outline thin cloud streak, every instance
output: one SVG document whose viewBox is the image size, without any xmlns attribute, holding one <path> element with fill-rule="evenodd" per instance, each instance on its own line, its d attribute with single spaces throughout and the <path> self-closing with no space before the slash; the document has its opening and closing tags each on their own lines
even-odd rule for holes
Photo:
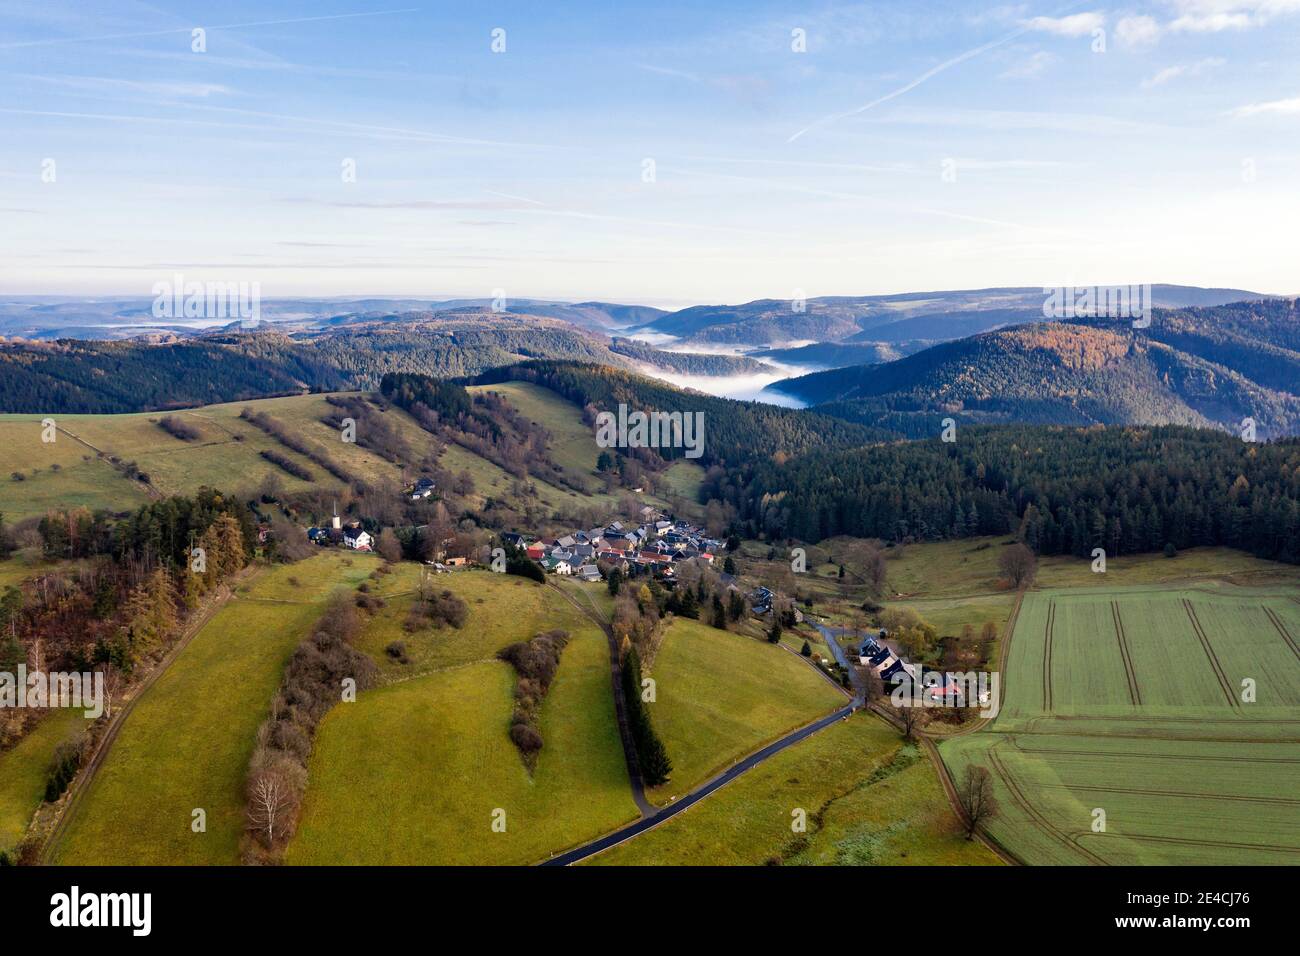
<svg viewBox="0 0 1300 956">
<path fill-rule="evenodd" d="M 906 84 L 857 108 L 828 116 L 813 122 L 791 135 L 785 142 L 793 143 L 814 129 L 837 122 L 843 119 L 864 113 L 882 104 L 904 95 L 939 74 L 955 66 L 1005 44 L 1031 31 L 1034 27 L 1026 25 L 1004 36 L 962 53 L 937 65 Z M 1061 9 L 1058 13 L 1080 6 L 1083 2 L 1077 2 Z"/>
<path fill-rule="evenodd" d="M 163 30 L 93 36 L 49 38 L 0 44 L 0 49 L 14 49 L 82 42 L 98 42 L 191 33 L 194 27 L 183 27 Z M 203 28 L 210 31 L 245 29 L 266 26 L 272 26 L 327 21 L 419 12 L 419 8 L 404 8 L 393 10 L 364 12 L 218 25 Z"/>
</svg>

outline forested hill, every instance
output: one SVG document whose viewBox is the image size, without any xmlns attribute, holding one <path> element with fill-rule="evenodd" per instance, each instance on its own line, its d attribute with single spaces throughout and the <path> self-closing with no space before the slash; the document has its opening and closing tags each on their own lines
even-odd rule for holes
<svg viewBox="0 0 1300 956">
<path fill-rule="evenodd" d="M 943 416 L 974 422 L 1153 424 L 1216 425 L 1236 430 L 1245 417 L 1255 420 L 1260 438 L 1300 433 L 1300 325 L 1294 300 L 1274 300 L 1202 309 L 1158 311 L 1150 329 L 1133 329 L 1109 319 L 1026 325 L 939 345 L 890 363 L 835 369 L 780 382 L 771 389 L 802 399 L 835 416 L 919 437 L 936 433 Z"/>
<path fill-rule="evenodd" d="M 492 313 L 471 309 L 464 312 L 416 313 L 350 321 L 327 330 L 289 335 L 274 331 L 226 332 L 155 344 L 143 341 L 16 341 L 0 344 L 0 412 L 63 413 L 114 413 L 157 410 L 234 401 L 306 390 L 374 389 L 387 372 L 413 372 L 445 378 L 471 376 L 490 368 L 533 358 L 564 359 L 627 367 L 642 362 L 677 371 L 708 367 L 715 359 L 719 368 L 744 369 L 749 361 L 728 356 L 684 356 L 638 345 L 627 356 L 611 350 L 607 337 L 582 331 L 567 323 L 542 317 Z"/>
<path fill-rule="evenodd" d="M 1040 553 L 1086 556 L 1101 546 L 1111 555 L 1204 545 L 1233 546 L 1270 559 L 1300 564 L 1300 440 L 1255 445 L 1223 432 L 1171 426 L 1155 428 L 1072 428 L 1016 426 L 971 426 L 960 429 L 953 444 L 934 439 L 877 446 L 865 452 L 840 451 L 806 456 L 783 466 L 760 463 L 743 489 L 718 483 L 706 487 L 706 493 L 721 495 L 740 511 L 748 535 L 761 531 L 773 537 L 814 541 L 841 534 L 905 541 L 1019 532 Z"/>
<path fill-rule="evenodd" d="M 653 319 L 645 328 L 698 343 L 765 344 L 807 340 L 900 343 L 914 339 L 944 341 L 1041 319 L 1045 291 L 1040 287 L 1008 287 L 971 290 L 918 292 L 889 295 L 819 297 L 805 300 L 797 310 L 791 300 L 764 299 L 736 305 L 707 305 L 691 307 Z M 1240 290 L 1154 284 L 1150 292 L 1156 307 L 1208 306 L 1261 298 L 1258 294 Z"/>
<path fill-rule="evenodd" d="M 685 374 L 704 376 L 722 376 L 773 372 L 772 367 L 750 357 L 721 354 L 706 354 L 691 352 L 673 352 L 656 349 L 644 343 L 624 338 L 614 337 L 610 349 L 617 354 L 641 362 Z"/>
<path fill-rule="evenodd" d="M 495 384 L 508 381 L 528 381 L 543 385 L 582 407 L 590 423 L 598 411 L 616 412 L 620 403 L 633 410 L 704 413 L 704 443 L 702 463 L 736 465 L 763 459 L 782 461 L 795 456 L 842 448 L 852 448 L 896 437 L 892 434 L 811 412 L 751 402 L 741 402 L 684 390 L 621 369 L 558 361 L 533 361 L 490 370 L 476 377 L 476 384 Z M 661 458 L 682 458 L 681 449 L 664 449 Z"/>
</svg>

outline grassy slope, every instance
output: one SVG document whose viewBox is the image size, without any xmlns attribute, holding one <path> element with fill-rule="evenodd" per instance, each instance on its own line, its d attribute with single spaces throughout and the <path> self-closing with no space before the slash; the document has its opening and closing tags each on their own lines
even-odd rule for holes
<svg viewBox="0 0 1300 956">
<path fill-rule="evenodd" d="M 531 383 L 510 382 L 488 386 L 472 386 L 471 392 L 493 391 L 503 395 L 523 416 L 545 428 L 551 436 L 549 449 L 552 460 L 570 475 L 586 483 L 591 501 L 613 503 L 615 497 L 598 490 L 602 484 L 594 477 L 597 460 L 601 450 L 596 444 L 593 430 L 582 422 L 581 411 L 577 406 L 548 389 Z M 703 469 L 694 462 L 680 460 L 665 471 L 663 485 L 658 496 L 651 496 L 646 499 L 666 505 L 666 495 L 670 493 L 681 495 L 690 504 L 695 503 L 699 487 L 703 480 Z M 550 502 L 545 495 L 552 490 L 568 497 L 573 504 L 573 494 L 565 489 L 554 489 L 543 485 L 542 492 L 543 500 Z"/>
<path fill-rule="evenodd" d="M 43 800 L 47 773 L 55 750 L 62 741 L 72 739 L 87 722 L 81 710 L 56 710 L 47 715 L 13 747 L 0 753 L 0 850 L 12 849 L 23 836 L 34 812 Z"/>
<path fill-rule="evenodd" d="M 498 385 L 470 387 L 472 392 L 495 392 L 502 395 L 527 419 L 547 429 L 551 437 L 549 449 L 552 460 L 576 479 L 587 481 L 589 487 L 595 486 L 595 481 L 589 477 L 595 469 L 599 452 L 592 429 L 583 426 L 579 411 L 574 405 L 548 389 L 527 382 L 509 382 Z"/>
<path fill-rule="evenodd" d="M 0 414 L 0 446 L 6 449 L 6 466 L 0 480 L 0 509 L 10 521 L 41 514 L 54 507 L 86 506 L 92 509 L 109 507 L 123 509 L 145 503 L 148 499 L 147 490 L 138 482 L 126 479 L 108 463 L 97 458 L 95 452 L 64 433 L 56 433 L 54 443 L 41 442 L 41 416 Z M 25 475 L 26 481 L 14 481 L 10 475 L 16 472 Z"/>
<path fill-rule="evenodd" d="M 156 424 L 162 413 L 59 416 L 56 442 L 41 443 L 41 415 L 0 414 L 0 443 L 12 452 L 0 488 L 0 510 L 10 521 L 44 513 L 54 506 L 126 511 L 150 500 L 144 484 L 126 478 L 95 452 L 135 462 L 161 494 L 186 494 L 208 484 L 232 492 L 254 491 L 268 475 L 275 475 L 289 492 L 310 487 L 337 488 L 338 479 L 238 417 L 244 406 L 267 412 L 322 448 L 350 473 L 370 481 L 400 479 L 401 469 L 358 444 L 341 442 L 338 432 L 320 421 L 330 410 L 326 395 L 312 394 L 208 406 L 169 413 L 198 429 L 201 437 L 191 443 L 172 437 Z M 598 452 L 593 433 L 582 425 L 579 409 L 548 390 L 525 383 L 508 383 L 491 388 L 506 395 L 525 415 L 543 425 L 553 436 L 551 451 L 556 461 L 576 476 L 589 478 L 590 497 L 532 478 L 538 499 L 551 509 L 570 511 L 591 501 L 613 506 L 616 498 L 601 491 L 593 473 Z M 474 479 L 478 505 L 486 495 L 508 497 L 515 480 L 497 465 L 457 445 L 449 445 L 440 462 L 452 472 L 468 471 Z M 433 440 L 405 412 L 392 407 L 385 414 L 410 445 L 417 460 L 428 452 Z M 704 473 L 695 463 L 678 462 L 666 472 L 667 486 L 693 502 Z M 269 449 L 297 462 L 314 476 L 311 482 L 291 476 L 260 456 Z M 21 472 L 27 480 L 12 481 L 10 472 Z"/>
<path fill-rule="evenodd" d="M 341 442 L 338 432 L 319 420 L 330 410 L 325 395 L 306 395 L 209 406 L 170 413 L 199 430 L 201 438 L 188 442 L 173 437 L 156 425 L 161 413 L 59 416 L 57 442 L 47 445 L 39 442 L 39 416 L 0 415 L 0 441 L 17 450 L 10 468 L 28 473 L 38 467 L 40 473 L 21 483 L 10 480 L 0 484 L 0 509 L 13 518 L 42 513 L 49 507 L 78 505 L 121 511 L 148 500 L 142 484 L 126 479 L 77 438 L 108 455 L 135 462 L 162 494 L 188 494 L 205 485 L 240 491 L 254 489 L 269 475 L 275 474 L 289 491 L 315 486 L 334 488 L 340 484 L 336 478 L 238 417 L 245 406 L 264 411 L 318 444 L 355 475 L 370 479 L 399 477 L 399 468 L 356 444 Z M 315 477 L 312 483 L 291 476 L 261 457 L 262 450 L 273 450 L 299 463 Z M 428 437 L 399 409 L 387 413 L 417 449 L 429 445 Z M 62 471 L 54 473 L 49 466 L 59 461 Z"/>
<path fill-rule="evenodd" d="M 646 706 L 674 765 L 671 781 L 649 792 L 652 801 L 661 805 L 697 786 L 735 760 L 792 730 L 814 720 L 846 702 L 846 698 L 809 666 L 786 650 L 686 619 L 676 619 L 669 628 L 649 675 L 656 680 L 657 701 Z"/>
<path fill-rule="evenodd" d="M 265 717 L 290 653 L 320 615 L 323 604 L 336 587 L 354 584 L 374 567 L 374 560 L 330 551 L 296 565 L 268 570 L 221 609 L 134 708 L 55 853 L 56 862 L 67 864 L 230 864 L 238 862 L 238 845 L 243 826 L 242 785 L 257 728 Z M 202 807 L 207 813 L 207 833 L 195 834 L 190 830 L 191 811 Z"/>
<path fill-rule="evenodd" d="M 922 758 L 909 765 L 912 747 L 903 752 L 898 733 L 870 716 L 860 715 L 837 723 L 758 766 L 696 806 L 651 831 L 595 857 L 590 862 L 601 865 L 758 865 L 770 862 L 839 864 L 913 864 L 920 865 L 997 864 L 997 859 L 979 843 L 966 841 L 932 770 Z M 806 840 L 792 832 L 793 809 L 807 810 Z"/>
<path fill-rule="evenodd" d="M 363 694 L 355 705 L 335 708 L 321 724 L 310 768 L 311 782 L 299 832 L 286 857 L 293 864 L 530 863 L 596 836 L 635 816 L 614 715 L 605 635 L 550 590 L 520 579 L 481 572 L 467 572 L 434 580 L 461 595 L 471 607 L 466 627 L 405 636 L 412 665 L 383 664 L 391 684 Z M 534 777 L 530 777 L 508 735 L 515 680 L 512 669 L 491 657 L 496 649 L 554 626 L 572 634 L 542 711 L 541 730 L 545 743 Z M 371 621 L 360 644 L 372 654 L 385 644 L 405 613 L 401 601 L 394 601 Z M 492 832 L 492 811 L 506 810 L 506 833 Z"/>
</svg>

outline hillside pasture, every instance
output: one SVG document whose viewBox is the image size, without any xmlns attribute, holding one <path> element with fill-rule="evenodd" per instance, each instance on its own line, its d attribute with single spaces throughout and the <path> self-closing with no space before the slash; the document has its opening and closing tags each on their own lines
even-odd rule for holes
<svg viewBox="0 0 1300 956">
<path fill-rule="evenodd" d="M 266 717 L 291 652 L 309 632 L 334 590 L 355 586 L 377 563 L 373 558 L 330 551 L 298 563 L 266 570 L 220 609 L 136 704 L 52 854 L 55 863 L 85 865 L 128 864 L 236 864 L 244 821 L 243 783 L 258 727 Z M 206 812 L 206 833 L 190 830 L 195 808 Z"/>
<path fill-rule="evenodd" d="M 88 723 L 82 710 L 51 710 L 11 748 L 0 752 L 0 851 L 12 851 L 21 840 L 34 813 L 43 801 L 47 776 L 55 751 L 61 743 L 72 740 Z"/>
<path fill-rule="evenodd" d="M 681 617 L 672 622 L 654 661 L 644 674 L 655 679 L 656 701 L 646 706 L 658 735 L 663 741 L 673 765 L 671 780 L 647 793 L 652 802 L 663 805 L 694 788 L 736 760 L 845 704 L 848 700 L 812 666 L 783 647 L 718 629 Z"/>
<path fill-rule="evenodd" d="M 967 841 L 928 761 L 903 744 L 897 732 L 873 716 L 862 713 L 840 721 L 762 763 L 701 802 L 663 824 L 588 860 L 592 865 L 762 865 L 766 864 L 895 865 L 991 865 L 999 862 L 981 843 Z M 801 808 L 807 814 L 807 833 L 792 832 L 793 812 Z"/>
<path fill-rule="evenodd" d="M 310 765 L 310 782 L 300 828 L 285 857 L 292 864 L 528 864 L 593 838 L 636 817 L 614 714 L 606 635 L 549 588 L 514 577 L 480 572 L 439 577 L 467 601 L 470 617 L 461 632 L 432 631 L 407 676 L 390 664 L 384 668 L 390 683 L 361 695 L 355 704 L 335 708 L 320 725 Z M 512 668 L 492 656 L 498 648 L 554 627 L 570 633 L 555 680 L 541 707 L 540 730 L 545 743 L 531 777 L 508 734 L 516 679 Z M 390 629 L 383 612 L 368 624 L 362 646 L 372 653 L 388 636 L 372 636 L 372 628 Z M 504 833 L 492 829 L 494 811 L 504 811 Z"/>
</svg>

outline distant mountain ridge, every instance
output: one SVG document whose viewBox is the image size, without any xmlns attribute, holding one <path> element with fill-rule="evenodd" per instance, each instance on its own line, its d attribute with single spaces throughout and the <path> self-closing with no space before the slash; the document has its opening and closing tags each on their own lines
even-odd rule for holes
<svg viewBox="0 0 1300 956">
<path fill-rule="evenodd" d="M 967 421 L 1078 424 L 1181 424 L 1238 429 L 1245 418 L 1254 419 L 1260 439 L 1300 433 L 1300 316 L 1295 299 L 1272 299 L 1221 306 L 1156 311 L 1151 328 L 1136 329 L 1106 318 L 1016 326 L 945 343 L 888 363 L 841 368 L 784 380 L 768 389 L 795 397 L 835 417 L 913 435 L 934 433 L 941 418 L 950 415 Z"/>
<path fill-rule="evenodd" d="M 323 329 L 295 333 L 279 329 L 231 330 L 159 340 L 72 340 L 0 343 L 0 412 L 93 413 L 148 411 L 242 400 L 292 392 L 376 388 L 385 372 L 417 372 L 441 378 L 471 377 L 492 368 L 532 359 L 563 359 L 628 369 L 643 366 L 720 374 L 752 370 L 753 360 L 732 356 L 689 355 L 662 351 L 636 342 L 621 355 L 605 335 L 580 329 L 565 321 L 540 316 L 490 312 L 470 307 L 450 311 L 350 316 Z"/>
<path fill-rule="evenodd" d="M 260 301 L 261 323 L 287 331 L 301 331 L 416 314 L 449 313 L 467 310 L 490 312 L 499 304 L 505 313 L 540 316 L 560 320 L 580 328 L 602 331 L 651 322 L 668 313 L 654 307 L 593 301 L 574 303 L 529 299 L 507 299 L 501 304 L 490 298 L 432 299 L 413 297 L 346 297 L 321 299 L 268 298 Z M 181 337 L 205 334 L 222 328 L 221 321 L 156 318 L 152 312 L 152 299 L 145 297 L 76 297 L 0 296 L 0 336 L 40 339 L 76 338 L 88 340 L 130 338 L 155 329 Z"/>
<path fill-rule="evenodd" d="M 1043 320 L 1043 287 L 1010 287 L 885 295 L 817 297 L 797 303 L 792 300 L 763 299 L 737 305 L 700 305 L 681 310 L 655 319 L 637 331 L 669 334 L 694 344 L 769 345 L 791 342 L 828 341 L 899 343 L 916 339 L 939 341 L 955 339 L 1000 327 Z M 1211 306 L 1266 297 L 1244 290 L 1153 284 L 1150 292 L 1157 307 Z"/>
</svg>

